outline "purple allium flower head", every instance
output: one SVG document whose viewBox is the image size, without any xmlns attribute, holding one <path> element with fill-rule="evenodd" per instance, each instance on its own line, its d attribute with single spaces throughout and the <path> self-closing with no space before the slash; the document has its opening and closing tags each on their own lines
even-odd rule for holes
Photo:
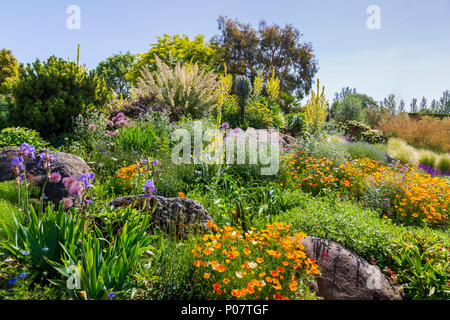
<svg viewBox="0 0 450 320">
<path fill-rule="evenodd" d="M 73 201 L 69 198 L 63 198 L 64 208 L 67 209 L 71 208 L 73 205 Z"/>
<path fill-rule="evenodd" d="M 226 122 L 222 123 L 222 128 L 225 129 L 229 129 L 230 127 L 228 123 L 229 122 Z"/>
<path fill-rule="evenodd" d="M 76 183 L 77 184 L 72 184 L 69 188 L 68 192 L 69 196 L 74 197 L 80 197 L 80 193 L 82 190 L 82 189 L 80 185 Z"/>
<path fill-rule="evenodd" d="M 114 122 L 112 121 L 108 121 L 107 124 L 109 127 L 113 127 L 114 126 Z"/>
<path fill-rule="evenodd" d="M 62 183 L 63 183 L 66 189 L 69 189 L 72 185 L 76 183 L 77 181 L 74 177 L 70 176 L 71 177 L 67 177 L 62 179 Z"/>
<path fill-rule="evenodd" d="M 49 180 L 49 182 L 52 183 L 59 183 L 61 180 L 61 174 L 58 172 L 54 172 L 50 175 Z"/>
</svg>

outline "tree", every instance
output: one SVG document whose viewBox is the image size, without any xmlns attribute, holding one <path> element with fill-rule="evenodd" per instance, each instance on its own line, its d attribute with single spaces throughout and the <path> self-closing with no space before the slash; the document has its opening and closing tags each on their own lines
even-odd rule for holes
<svg viewBox="0 0 450 320">
<path fill-rule="evenodd" d="M 447 91 L 444 91 L 442 96 L 439 100 L 438 105 L 438 112 L 444 114 L 450 114 L 450 90 L 445 90 Z"/>
<path fill-rule="evenodd" d="M 104 78 L 108 86 L 113 90 L 116 95 L 126 98 L 129 96 L 130 89 L 130 85 L 127 79 L 126 80 L 126 75 L 132 70 L 136 62 L 136 55 L 134 55 L 129 52 L 125 53 L 121 53 L 116 54 L 99 63 L 96 69 L 98 75 Z"/>
<path fill-rule="evenodd" d="M 406 110 L 405 102 L 402 98 L 399 105 L 399 107 L 398 112 L 400 113 L 404 113 Z"/>
<path fill-rule="evenodd" d="M 424 111 L 427 110 L 427 101 L 425 97 L 423 97 L 420 104 L 420 111 Z"/>
<path fill-rule="evenodd" d="M 416 113 L 414 112 L 418 112 L 418 110 L 417 99 L 415 98 L 413 98 L 411 102 L 410 107 L 411 112 Z"/>
<path fill-rule="evenodd" d="M 172 36 L 165 34 L 159 37 L 157 43 L 152 44 L 150 50 L 146 53 L 139 55 L 138 61 L 128 76 L 128 80 L 134 84 L 140 76 L 141 73 L 145 66 L 151 71 L 156 71 L 156 64 L 155 55 L 159 58 L 173 69 L 177 63 L 183 64 L 188 63 L 192 64 L 197 63 L 198 67 L 207 71 L 220 68 L 221 67 L 221 63 L 212 44 L 206 43 L 203 35 L 196 36 L 192 41 L 187 35 L 178 35 Z"/>
<path fill-rule="evenodd" d="M 383 108 L 388 110 L 390 114 L 395 115 L 396 113 L 396 103 L 395 96 L 394 94 L 390 94 L 387 98 L 384 98 L 383 102 L 380 103 L 382 107 Z"/>
<path fill-rule="evenodd" d="M 225 62 L 230 73 L 238 75 L 246 75 L 253 81 L 257 75 L 258 70 L 266 77 L 270 75 L 274 68 L 276 77 L 280 80 L 280 91 L 297 96 L 301 99 L 310 92 L 313 78 L 318 70 L 311 43 L 301 43 L 302 34 L 296 28 L 288 24 L 283 28 L 277 25 L 268 25 L 263 20 L 259 24 L 258 29 L 254 29 L 251 25 L 219 16 L 218 23 L 220 34 L 213 37 L 210 42 L 216 46 L 219 57 Z"/>
<path fill-rule="evenodd" d="M 12 119 L 16 125 L 23 126 L 39 131 L 43 137 L 49 137 L 54 134 L 66 132 L 71 126 L 71 118 L 83 113 L 88 109 L 94 107 L 101 110 L 105 108 L 111 96 L 111 90 L 107 87 L 103 78 L 97 76 L 95 71 L 88 72 L 84 66 L 52 56 L 45 63 L 38 60 L 24 68 L 20 68 L 18 80 L 13 89 L 13 93 L 15 101 L 12 113 Z"/>
<path fill-rule="evenodd" d="M 13 84 L 17 80 L 19 67 L 17 59 L 13 55 L 11 50 L 3 49 L 0 52 L 0 94 L 5 95 L 8 100 Z"/>
<path fill-rule="evenodd" d="M 334 102 L 342 102 L 347 95 L 350 94 L 356 94 L 356 88 L 351 89 L 351 88 L 347 86 L 347 87 L 342 88 L 340 92 L 335 94 Z"/>
<path fill-rule="evenodd" d="M 342 122 L 347 120 L 364 121 L 367 110 L 378 109 L 377 103 L 370 97 L 364 94 L 356 93 L 356 90 L 349 90 L 343 89 L 340 94 L 341 95 L 336 94 L 336 99 L 339 95 L 339 98 L 332 104 L 331 111 L 332 115 L 337 121 Z M 339 101 L 341 97 L 344 97 L 340 103 Z"/>
</svg>

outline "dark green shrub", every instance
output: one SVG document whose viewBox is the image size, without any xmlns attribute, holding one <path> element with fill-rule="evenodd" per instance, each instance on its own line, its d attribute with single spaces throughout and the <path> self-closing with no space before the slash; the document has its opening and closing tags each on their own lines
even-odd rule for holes
<svg viewBox="0 0 450 320">
<path fill-rule="evenodd" d="M 44 64 L 39 60 L 20 69 L 19 78 L 13 90 L 15 104 L 12 113 L 12 120 L 18 125 L 34 129 L 40 132 L 44 138 L 49 136 L 67 131 L 71 124 L 71 116 L 82 114 L 88 109 L 95 106 L 101 110 L 105 107 L 112 93 L 102 78 L 97 77 L 95 72 L 88 72 L 83 66 L 79 66 L 75 63 L 51 56 Z"/>
<path fill-rule="evenodd" d="M 7 128 L 3 129 L 0 133 L 0 148 L 11 146 L 19 146 L 25 143 L 32 145 L 37 149 L 44 148 L 50 144 L 42 139 L 37 131 L 30 129 L 17 127 L 15 128 Z"/>
</svg>

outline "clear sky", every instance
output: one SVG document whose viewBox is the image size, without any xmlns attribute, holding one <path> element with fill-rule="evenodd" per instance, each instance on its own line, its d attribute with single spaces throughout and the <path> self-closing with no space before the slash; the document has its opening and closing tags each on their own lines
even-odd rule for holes
<svg viewBox="0 0 450 320">
<path fill-rule="evenodd" d="M 256 26 L 260 19 L 281 25 L 291 23 L 303 33 L 303 41 L 311 42 L 320 67 L 317 76 L 326 87 L 327 96 L 331 100 L 342 87 L 349 86 L 380 100 L 394 92 L 398 101 L 403 98 L 408 106 L 413 97 L 420 98 L 424 96 L 429 100 L 440 97 L 443 91 L 450 88 L 450 0 L 340 0 L 305 1 L 301 0 L 146 0 L 15 0 L 2 2 L 0 6 L 0 48 L 9 48 L 22 63 L 33 62 L 36 58 L 45 59 L 52 55 L 75 60 L 77 43 L 81 44 L 81 60 L 89 68 L 95 68 L 100 61 L 117 52 L 143 53 L 147 51 L 158 35 L 169 34 L 205 35 L 207 39 L 217 33 L 217 17 L 222 14 Z M 81 10 L 81 30 L 69 30 L 65 24 L 69 16 L 66 12 L 68 5 L 78 5 Z M 377 5 L 380 9 L 381 30 L 369 30 L 366 23 L 370 15 L 366 11 L 369 5 Z"/>
</svg>

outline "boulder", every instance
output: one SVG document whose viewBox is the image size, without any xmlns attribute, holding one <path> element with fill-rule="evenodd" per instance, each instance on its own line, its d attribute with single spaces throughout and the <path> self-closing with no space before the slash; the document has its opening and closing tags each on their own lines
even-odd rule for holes
<svg viewBox="0 0 450 320">
<path fill-rule="evenodd" d="M 52 172 L 59 172 L 62 178 L 70 176 L 78 178 L 85 172 L 90 172 L 90 167 L 80 158 L 74 155 L 66 153 L 53 151 L 47 151 L 55 158 L 51 166 L 52 168 Z M 0 149 L 0 181 L 14 180 L 16 177 L 11 168 L 11 161 L 18 156 L 20 151 L 20 147 L 7 147 Z M 42 188 L 46 180 L 46 172 L 43 168 L 38 166 L 39 159 L 40 159 L 39 155 L 47 150 L 41 149 L 35 151 L 36 159 L 29 159 L 26 166 L 27 172 L 32 176 L 31 180 L 36 183 L 38 187 Z M 67 196 L 67 193 L 62 182 L 56 183 L 50 183 L 48 182 L 45 187 L 45 194 L 49 200 L 58 203 L 63 197 Z"/>
<path fill-rule="evenodd" d="M 156 195 L 150 201 L 150 209 L 145 209 L 150 211 L 155 210 L 152 214 L 152 219 L 153 225 L 166 232 L 176 232 L 177 237 L 185 235 L 189 232 L 199 232 L 204 233 L 212 231 L 211 224 L 213 224 L 213 219 L 205 208 L 198 202 L 194 200 L 183 198 L 168 198 Z M 132 206 L 137 209 L 141 210 L 146 207 L 146 198 L 144 194 L 127 196 L 117 198 L 108 203 L 108 206 L 115 208 L 128 206 Z"/>
<path fill-rule="evenodd" d="M 374 265 L 371 264 L 355 253 L 332 241 L 313 237 L 306 237 L 301 241 L 309 258 L 316 260 L 322 275 L 317 279 L 317 283 L 313 286 L 318 295 L 328 300 L 402 300 L 402 295 L 398 288 L 392 284 L 390 280 Z"/>
</svg>

